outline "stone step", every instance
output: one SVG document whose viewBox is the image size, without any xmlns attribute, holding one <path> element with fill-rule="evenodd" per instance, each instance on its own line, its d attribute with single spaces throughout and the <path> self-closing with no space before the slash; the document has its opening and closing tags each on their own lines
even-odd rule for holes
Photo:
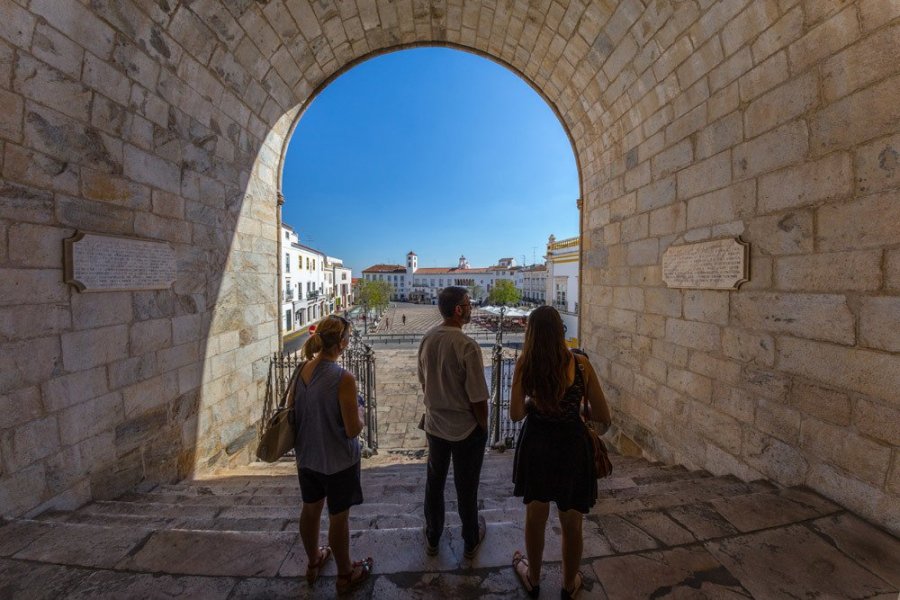
<svg viewBox="0 0 900 600">
<path fill-rule="evenodd" d="M 235 511 L 210 517 L 161 516 L 157 514 L 143 514 L 94 511 L 50 512 L 40 515 L 36 520 L 41 521 L 102 526 L 136 527 L 155 530 L 168 529 L 180 529 L 226 531 L 294 531 L 298 528 L 299 507 L 289 515 L 282 511 L 275 514 L 271 511 Z M 351 509 L 350 524 L 351 531 L 364 531 L 372 529 L 418 528 L 424 527 L 424 516 L 422 506 L 408 506 L 365 503 Z M 524 514 L 524 506 L 517 510 L 508 508 L 485 508 L 479 512 L 489 523 L 520 519 Z M 460 524 L 458 514 L 453 510 L 446 515 L 446 525 L 451 528 Z M 322 522 L 323 531 L 327 526 L 327 515 L 323 514 Z"/>
<path fill-rule="evenodd" d="M 0 557 L 16 560 L 122 571 L 213 576 L 250 577 L 299 577 L 305 572 L 305 553 L 297 532 L 204 531 L 181 529 L 154 530 L 137 527 L 103 526 L 53 521 L 17 520 L 2 527 L 3 539 L 0 543 Z M 465 560 L 459 527 L 447 527 L 441 540 L 439 556 L 429 558 L 424 551 L 422 527 L 374 529 L 354 533 L 351 542 L 353 556 L 376 556 L 379 574 L 432 571 L 452 571 L 464 567 L 477 569 L 503 566 L 509 563 L 508 550 L 513 539 L 522 540 L 521 522 L 489 522 L 486 542 L 474 560 Z M 558 535 L 552 529 L 548 531 L 548 547 L 558 546 Z M 330 560 L 324 574 L 334 576 L 334 562 Z"/>
<path fill-rule="evenodd" d="M 800 573 L 819 573 L 791 589 L 840 590 L 866 589 L 865 597 L 896 590 L 895 576 L 900 543 L 806 488 L 781 488 L 762 481 L 751 482 L 616 456 L 616 475 L 600 482 L 600 500 L 584 520 L 584 569 L 591 574 L 584 597 L 648 597 L 661 589 L 688 585 L 700 594 L 757 589 L 739 597 L 774 598 L 772 580 L 791 582 Z M 302 580 L 307 561 L 297 531 L 300 502 L 293 464 L 275 466 L 254 478 L 251 470 L 126 495 L 115 501 L 94 502 L 75 512 L 46 513 L 36 520 L 0 521 L 0 582 L 33 573 L 45 578 L 87 577 L 126 589 L 138 579 L 145 589 L 165 588 L 172 597 L 201 597 L 190 590 L 234 586 L 238 597 L 332 597 L 336 568 L 332 560 L 322 572 L 324 581 L 311 591 Z M 521 597 L 521 590 L 509 566 L 513 550 L 524 548 L 524 504 L 512 494 L 510 453 L 486 460 L 479 504 L 489 526 L 486 541 L 474 561 L 465 561 L 452 483 L 447 488 L 447 524 L 436 557 L 427 557 L 423 549 L 422 464 L 393 465 L 389 473 L 376 468 L 363 473 L 366 502 L 351 511 L 352 557 L 375 557 L 374 581 L 362 588 L 357 597 L 418 597 L 425 592 L 452 597 Z M 552 590 L 559 576 L 560 528 L 552 513 L 546 532 L 547 571 L 543 582 Z M 724 578 L 721 586 L 709 588 L 708 573 Z M 634 584 L 643 591 L 637 596 L 629 592 Z M 472 587 L 447 583 L 472 581 Z"/>
<path fill-rule="evenodd" d="M 194 481 L 186 481 L 176 484 L 162 484 L 155 487 L 152 491 L 167 491 L 176 492 L 188 490 L 193 494 L 200 495 L 261 493 L 266 494 L 280 494 L 296 492 L 297 488 L 295 472 L 288 476 L 267 478 L 263 481 L 251 475 L 236 477 L 224 477 Z M 705 471 L 692 471 L 680 466 L 670 466 L 641 461 L 625 463 L 614 461 L 613 478 L 628 477 L 639 481 L 646 480 L 686 477 L 711 476 Z M 412 466 L 407 465 L 400 469 L 362 469 L 362 480 L 364 485 L 386 485 L 390 484 L 411 485 L 419 485 L 424 483 L 427 469 L 423 463 Z M 512 462 L 510 454 L 508 458 L 485 461 L 482 471 L 481 482 L 487 484 L 494 482 L 506 482 L 512 479 Z M 452 477 L 452 467 L 449 472 Z"/>
<path fill-rule="evenodd" d="M 304 572 L 304 552 L 290 523 L 287 529 L 259 531 L 201 530 L 189 528 L 191 521 L 183 521 L 184 528 L 161 528 L 153 521 L 107 520 L 104 525 L 63 521 L 19 521 L 6 524 L 0 531 L 0 557 L 106 569 L 197 575 L 296 577 Z M 844 512 L 838 507 L 805 489 L 767 489 L 748 494 L 614 514 L 592 511 L 585 523 L 584 560 L 685 546 L 792 523 L 816 520 Z M 354 556 L 377 556 L 380 574 L 429 571 L 434 572 L 455 570 L 464 566 L 459 526 L 449 510 L 447 529 L 442 537 L 439 556 L 433 559 L 424 556 L 421 520 L 403 520 L 396 507 L 365 505 L 356 508 L 355 523 L 364 525 L 351 533 Z M 484 510 L 489 529 L 486 544 L 470 566 L 490 568 L 508 565 L 512 549 L 522 547 L 524 516 L 520 502 L 514 511 L 499 508 Z M 552 518 L 546 534 L 548 555 L 558 555 L 560 550 L 559 529 Z M 398 519 L 395 523 L 379 521 L 387 515 Z M 507 500 L 485 499 L 486 506 Z M 367 520 L 369 512 L 378 515 L 375 523 Z M 735 482 L 721 481 L 725 487 Z"/>
<path fill-rule="evenodd" d="M 149 492 L 126 494 L 116 501 L 94 502 L 88 512 L 109 512 L 113 514 L 130 513 L 127 504 L 150 505 L 144 509 L 135 508 L 134 512 L 147 511 L 151 514 L 169 516 L 180 514 L 181 508 L 191 507 L 187 516 L 205 516 L 213 509 L 220 508 L 220 516 L 242 511 L 251 514 L 264 514 L 268 511 L 279 515 L 294 512 L 303 503 L 296 485 L 277 494 L 270 494 L 271 488 L 246 488 L 245 493 L 235 494 L 226 489 L 226 494 L 209 493 L 209 488 L 204 488 L 200 491 L 189 487 L 181 488 L 177 492 L 153 490 Z M 679 490 L 689 482 L 692 488 L 711 477 L 707 472 L 661 472 L 637 478 L 611 477 L 600 481 L 601 498 L 607 497 L 629 499 L 643 495 L 653 496 Z M 367 504 L 378 503 L 410 504 L 410 500 L 421 496 L 425 483 L 413 485 L 373 486 L 364 480 L 364 495 Z M 508 479 L 501 482 L 483 482 L 480 488 L 481 499 L 511 498 L 513 493 L 513 485 Z"/>
</svg>

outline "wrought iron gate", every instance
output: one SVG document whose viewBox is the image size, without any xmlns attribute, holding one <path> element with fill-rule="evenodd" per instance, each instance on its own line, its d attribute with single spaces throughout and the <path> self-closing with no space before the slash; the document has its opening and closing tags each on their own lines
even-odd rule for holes
<svg viewBox="0 0 900 600">
<path fill-rule="evenodd" d="M 522 422 L 512 422 L 509 417 L 509 408 L 514 368 L 518 355 L 518 349 L 513 357 L 503 355 L 503 346 L 496 344 L 493 350 L 490 376 L 491 386 L 491 398 L 489 420 L 491 447 L 500 450 L 514 448 Z"/>
<path fill-rule="evenodd" d="M 372 348 L 364 343 L 358 333 L 354 331 L 349 345 L 341 356 L 341 365 L 352 373 L 357 383 L 358 392 L 364 403 L 365 408 L 364 419 L 364 427 L 360 435 L 363 456 L 368 457 L 376 453 L 378 447 L 375 357 Z M 278 351 L 271 356 L 262 418 L 260 425 L 260 435 L 264 426 L 275 411 L 284 393 L 293 372 L 302 360 L 299 352 L 287 354 Z"/>
</svg>

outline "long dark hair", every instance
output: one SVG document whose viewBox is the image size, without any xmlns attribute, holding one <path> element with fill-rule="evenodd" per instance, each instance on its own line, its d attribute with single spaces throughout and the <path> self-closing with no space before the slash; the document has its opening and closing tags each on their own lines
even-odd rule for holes
<svg viewBox="0 0 900 600">
<path fill-rule="evenodd" d="M 565 343 L 565 330 L 560 316 L 557 310 L 550 306 L 541 306 L 533 311 L 528 318 L 522 355 L 520 365 L 523 390 L 534 402 L 539 412 L 552 413 L 559 411 L 559 404 L 567 387 L 566 369 L 572 356 Z"/>
</svg>

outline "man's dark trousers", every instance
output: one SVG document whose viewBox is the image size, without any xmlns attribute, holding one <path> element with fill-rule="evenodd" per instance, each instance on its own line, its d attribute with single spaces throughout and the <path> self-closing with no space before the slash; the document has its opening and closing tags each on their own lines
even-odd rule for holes
<svg viewBox="0 0 900 600">
<path fill-rule="evenodd" d="M 478 522 L 478 489 L 487 438 L 487 433 L 478 426 L 471 433 L 461 441 L 449 441 L 426 433 L 429 451 L 425 497 L 426 536 L 430 545 L 437 546 L 444 527 L 445 515 L 444 489 L 450 463 L 452 459 L 459 514 L 462 525 L 463 538 L 466 550 L 473 548 L 478 542 L 479 537 Z"/>
</svg>

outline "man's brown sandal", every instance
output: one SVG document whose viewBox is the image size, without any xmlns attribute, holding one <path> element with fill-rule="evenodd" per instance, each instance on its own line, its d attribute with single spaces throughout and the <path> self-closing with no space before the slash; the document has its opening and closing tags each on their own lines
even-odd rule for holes
<svg viewBox="0 0 900 600">
<path fill-rule="evenodd" d="M 315 583 L 319 577 L 320 571 L 323 566 L 332 555 L 332 551 L 331 547 L 326 545 L 318 547 L 318 559 L 314 562 L 310 562 L 307 567 L 306 578 L 309 585 L 311 585 Z"/>
<path fill-rule="evenodd" d="M 342 594 L 351 590 L 368 579 L 372 571 L 374 562 L 372 558 L 369 557 L 364 560 L 353 562 L 351 572 L 344 574 L 338 574 L 336 582 L 337 593 Z"/>
</svg>

